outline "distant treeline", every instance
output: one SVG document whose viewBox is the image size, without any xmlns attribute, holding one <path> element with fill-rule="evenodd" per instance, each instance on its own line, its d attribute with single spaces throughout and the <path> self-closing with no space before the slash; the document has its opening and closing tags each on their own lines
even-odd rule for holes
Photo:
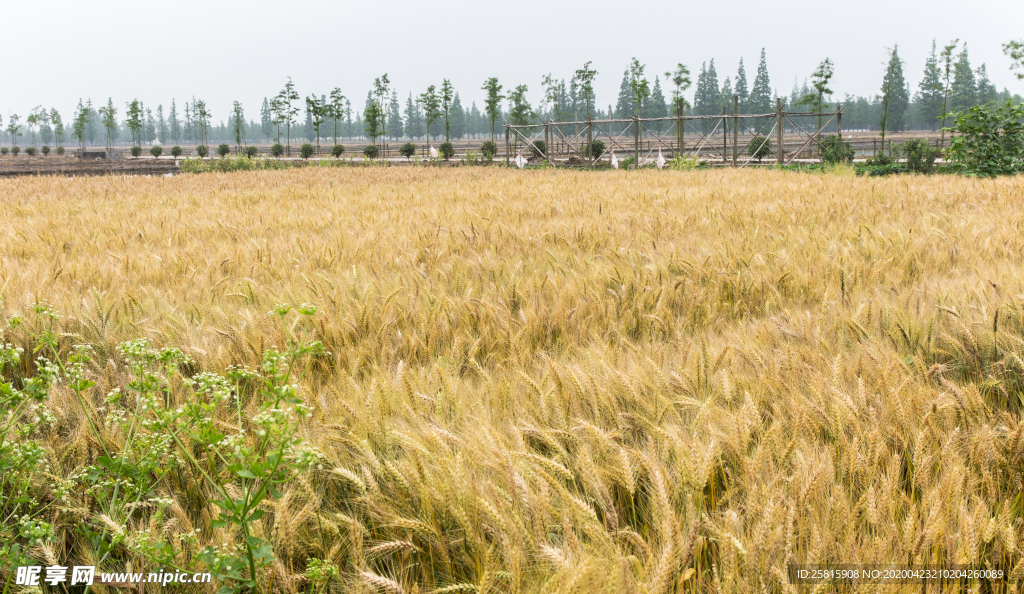
<svg viewBox="0 0 1024 594">
<path fill-rule="evenodd" d="M 376 80 L 360 109 L 338 89 L 301 99 L 290 81 L 276 97 L 268 97 L 248 118 L 240 104 L 214 124 L 204 102 L 194 97 L 179 104 L 175 98 L 154 108 L 134 100 L 121 109 L 110 99 L 103 105 L 80 99 L 75 113 L 63 118 L 55 109 L 35 108 L 25 119 L 13 114 L 0 123 L 0 144 L 62 145 L 70 141 L 83 146 L 126 144 L 162 144 L 267 143 L 287 138 L 289 142 L 400 139 L 419 139 L 427 136 L 448 139 L 483 138 L 502 133 L 502 124 L 634 117 L 662 117 L 676 115 L 682 102 L 687 114 L 708 115 L 733 112 L 736 99 L 741 114 L 774 112 L 777 97 L 788 111 L 832 110 L 842 105 L 844 129 L 878 130 L 884 117 L 887 131 L 938 130 L 943 115 L 992 101 L 1023 100 L 1006 89 L 998 91 L 989 79 L 985 63 L 973 69 L 966 44 L 953 43 L 939 51 L 934 42 L 917 89 L 912 89 L 903 76 L 903 64 L 895 47 L 889 50 L 890 59 L 879 95 L 834 97 L 828 86 L 833 71 L 827 58 L 813 75 L 784 95 L 772 86 L 763 49 L 753 81 L 749 79 L 742 58 L 735 72 L 721 79 L 714 60 L 701 64 L 692 96 L 685 94 L 691 85 L 690 70 L 680 63 L 675 72 L 653 77 L 652 85 L 635 58 L 625 71 L 615 103 L 601 107 L 593 93 L 593 79 L 598 73 L 586 65 L 568 78 L 557 79 L 550 75 L 543 77 L 543 99 L 535 106 L 526 101 L 527 85 L 506 89 L 494 78 L 486 80 L 482 88 L 489 93 L 484 105 L 466 104 L 446 79 L 438 90 L 432 85 L 425 94 L 400 96 L 385 76 Z"/>
</svg>

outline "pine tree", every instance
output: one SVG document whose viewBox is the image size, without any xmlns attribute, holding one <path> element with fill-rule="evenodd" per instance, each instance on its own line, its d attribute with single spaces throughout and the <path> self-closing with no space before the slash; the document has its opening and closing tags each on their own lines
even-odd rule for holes
<svg viewBox="0 0 1024 594">
<path fill-rule="evenodd" d="M 991 82 L 987 74 L 987 69 L 984 63 L 975 70 L 977 91 L 976 102 L 979 106 L 988 103 L 997 99 L 998 93 L 995 87 Z"/>
<path fill-rule="evenodd" d="M 486 129 L 486 125 L 484 123 L 484 118 L 474 102 L 472 102 L 469 118 L 469 123 L 467 127 L 469 134 L 474 135 L 479 135 L 484 133 Z"/>
<path fill-rule="evenodd" d="M 917 97 L 917 101 L 923 120 L 930 130 L 936 129 L 942 108 L 943 88 L 935 42 L 933 39 L 932 50 L 926 61 L 923 77 L 919 85 L 919 91 Z"/>
<path fill-rule="evenodd" d="M 396 141 L 402 137 L 404 132 L 404 126 L 400 111 L 400 105 L 398 100 L 397 91 L 392 91 L 388 112 L 388 134 Z"/>
<path fill-rule="evenodd" d="M 405 132 L 411 138 L 416 138 L 424 135 L 424 127 L 423 116 L 418 105 L 413 99 L 411 92 L 406 102 L 405 119 Z"/>
<path fill-rule="evenodd" d="M 950 112 L 957 112 L 964 111 L 977 104 L 977 86 L 974 74 L 969 61 L 967 44 L 965 43 L 954 66 L 954 73 L 950 97 Z"/>
<path fill-rule="evenodd" d="M 883 81 L 882 89 L 882 115 L 879 123 L 884 141 L 885 130 L 896 131 L 902 131 L 906 129 L 906 112 L 909 105 L 909 92 L 902 71 L 902 61 L 898 55 L 898 47 L 894 45 Z"/>
<path fill-rule="evenodd" d="M 719 95 L 721 106 L 725 109 L 727 113 L 732 113 L 733 109 L 733 100 L 734 94 L 731 81 L 728 76 L 724 81 Z"/>
<path fill-rule="evenodd" d="M 157 139 L 162 145 L 167 143 L 168 138 L 167 135 L 167 126 L 164 117 L 162 104 L 160 104 L 156 110 L 157 122 Z"/>
<path fill-rule="evenodd" d="M 750 93 L 748 113 L 768 113 L 774 111 L 774 107 L 772 103 L 772 92 L 766 62 L 766 57 L 765 50 L 762 49 L 760 61 L 754 83 Z"/>
<path fill-rule="evenodd" d="M 263 138 L 268 139 L 274 134 L 274 126 L 273 117 L 268 100 L 265 96 L 263 101 L 260 113 L 261 121 L 261 125 L 260 130 Z"/>
<path fill-rule="evenodd" d="M 466 114 L 462 106 L 459 95 L 456 91 L 451 107 L 450 122 L 450 133 L 452 138 L 460 139 L 466 134 Z"/>
<path fill-rule="evenodd" d="M 627 118 L 632 116 L 632 94 L 629 82 L 629 72 L 627 68 L 624 73 L 620 86 L 620 90 L 615 108 L 616 117 L 621 118 Z"/>
<path fill-rule="evenodd" d="M 169 135 L 173 143 L 177 144 L 180 140 L 182 136 L 181 125 L 178 117 L 175 99 L 172 98 L 171 106 L 168 117 L 168 121 Z"/>
<path fill-rule="evenodd" d="M 709 61 L 707 77 L 707 87 L 709 95 L 708 114 L 711 115 L 720 113 L 721 107 L 723 101 L 720 88 L 718 84 L 718 78 L 713 59 Z"/>
<path fill-rule="evenodd" d="M 706 63 L 702 63 L 701 70 L 698 76 L 695 90 L 694 101 L 694 111 L 695 115 L 705 115 L 704 112 L 707 102 L 707 72 Z"/>
<path fill-rule="evenodd" d="M 744 64 L 742 58 L 740 60 L 735 83 L 734 93 L 739 99 L 740 113 L 748 113 L 747 110 L 749 98 L 749 94 Z"/>
<path fill-rule="evenodd" d="M 660 118 L 668 116 L 668 108 L 658 75 L 656 76 L 654 85 L 650 95 L 643 108 L 644 117 L 651 118 Z M 652 129 L 660 131 L 667 128 L 669 121 L 653 122 Z"/>
</svg>

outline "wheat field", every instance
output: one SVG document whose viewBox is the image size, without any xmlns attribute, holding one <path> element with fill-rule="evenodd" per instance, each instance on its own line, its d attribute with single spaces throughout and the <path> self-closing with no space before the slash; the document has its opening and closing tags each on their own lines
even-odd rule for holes
<svg viewBox="0 0 1024 594">
<path fill-rule="evenodd" d="M 31 558 L 45 565 L 104 561 L 108 567 L 151 567 L 161 541 L 167 566 L 205 567 L 198 549 L 246 542 L 238 528 L 217 524 L 213 490 L 199 474 L 222 472 L 216 458 L 185 442 L 164 459 L 170 471 L 132 479 L 151 485 L 152 502 L 107 509 L 84 473 L 103 454 L 133 440 L 111 416 L 141 411 L 119 343 L 144 337 L 156 348 L 181 349 L 185 377 L 243 366 L 259 371 L 268 349 L 299 333 L 323 344 L 295 389 L 309 412 L 295 433 L 316 461 L 261 504 L 251 533 L 272 547 L 255 577 L 257 592 L 317 592 L 309 559 L 339 568 L 328 589 L 340 592 L 797 592 L 785 574 L 789 563 L 992 565 L 1021 575 L 1024 451 L 1021 404 L 1024 345 L 1024 178 L 977 180 L 949 176 L 873 178 L 770 171 L 629 172 L 513 171 L 501 169 L 340 168 L 147 178 L 21 178 L 0 180 L 0 322 L 13 318 L 0 341 L 25 350 L 3 373 L 16 386 L 37 375 L 32 308 L 43 302 L 54 309 L 54 345 L 67 357 L 76 343 L 93 346 L 82 374 L 96 384 L 77 393 L 59 381 L 28 407 L 42 420 L 7 442 L 39 445 L 39 464 L 26 483 L 53 534 L 26 545 Z M 251 441 L 260 398 L 243 393 L 210 409 L 214 424 Z M 182 379 L 167 378 L 166 409 L 184 405 L 194 393 Z M 267 314 L 283 303 L 316 305 L 320 311 L 302 319 Z M 20 516 L 8 500 L 0 518 L 10 529 Z M 158 441 L 162 427 L 148 423 L 133 430 Z M 241 484 L 228 473 L 223 489 L 234 494 Z M 106 536 L 88 537 L 83 524 Z"/>
</svg>

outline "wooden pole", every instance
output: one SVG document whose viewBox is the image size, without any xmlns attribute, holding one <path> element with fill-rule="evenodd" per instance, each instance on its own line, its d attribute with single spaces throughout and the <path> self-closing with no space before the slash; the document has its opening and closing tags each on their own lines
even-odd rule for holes
<svg viewBox="0 0 1024 594">
<path fill-rule="evenodd" d="M 727 113 L 726 108 L 723 105 L 722 112 L 723 143 L 723 165 L 726 165 L 728 162 L 727 151 L 728 153 L 728 131 L 726 113 Z"/>
<path fill-rule="evenodd" d="M 837 117 L 837 134 L 841 140 L 842 137 L 842 122 L 841 124 L 842 113 L 841 108 L 838 112 Z"/>
<path fill-rule="evenodd" d="M 509 165 L 509 160 L 511 147 L 510 146 L 510 133 L 507 123 L 505 126 L 505 148 L 506 146 L 505 155 L 505 164 L 507 168 Z"/>
<path fill-rule="evenodd" d="M 590 166 L 593 167 L 596 161 L 597 156 L 593 149 L 593 135 L 592 120 L 588 117 L 587 126 L 587 131 L 588 153 L 590 157 Z"/>
<path fill-rule="evenodd" d="M 640 148 L 640 125 L 639 116 L 634 115 L 633 118 L 633 123 L 635 128 L 634 133 L 634 167 L 639 170 L 640 164 L 639 156 Z"/>
<path fill-rule="evenodd" d="M 738 96 L 734 96 L 734 107 L 733 130 L 733 167 L 737 167 L 738 155 Z"/>
<path fill-rule="evenodd" d="M 777 155 L 777 165 L 782 166 L 785 162 L 784 139 L 784 114 L 782 109 L 781 98 L 776 98 L 776 110 L 777 126 L 776 124 L 777 147 L 776 151 Z"/>
<path fill-rule="evenodd" d="M 685 153 L 685 107 L 684 100 L 680 97 L 679 104 L 679 115 L 680 113 L 679 128 L 680 155 L 681 154 Z"/>
</svg>

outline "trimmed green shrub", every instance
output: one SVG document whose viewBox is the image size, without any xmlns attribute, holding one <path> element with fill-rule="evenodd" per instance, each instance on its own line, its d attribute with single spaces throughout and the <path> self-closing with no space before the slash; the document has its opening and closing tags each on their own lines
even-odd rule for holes
<svg viewBox="0 0 1024 594">
<path fill-rule="evenodd" d="M 57 155 L 64 155 L 65 153 L 65 148 L 63 147 L 58 147 L 56 150 Z"/>
<path fill-rule="evenodd" d="M 170 151 L 171 155 L 175 158 L 177 158 L 181 156 L 183 152 L 180 146 L 173 146 Z"/>
<path fill-rule="evenodd" d="M 43 145 L 41 149 L 41 151 L 44 156 L 48 156 L 51 150 L 49 146 L 47 145 Z"/>
<path fill-rule="evenodd" d="M 225 143 L 218 145 L 217 154 L 222 158 L 226 157 L 231 151 L 230 146 Z"/>
<path fill-rule="evenodd" d="M 0 155 L 5 155 L 9 154 L 10 151 L 8 147 L 3 147 L 1 148 L 0 149 Z"/>
<path fill-rule="evenodd" d="M 163 151 L 163 147 L 158 145 L 151 147 L 149 152 L 154 158 L 158 158 L 162 155 Z"/>
<path fill-rule="evenodd" d="M 285 147 L 279 143 L 275 143 L 271 148 L 271 154 L 276 158 L 280 158 L 284 153 Z"/>
<path fill-rule="evenodd" d="M 595 139 L 588 145 L 584 145 L 584 153 L 587 158 L 599 158 L 605 150 L 606 146 L 604 142 L 598 139 Z"/>
<path fill-rule="evenodd" d="M 15 146 L 11 148 L 11 154 L 16 157 L 20 152 L 20 147 L 16 146 Z"/>
<path fill-rule="evenodd" d="M 443 159 L 447 161 L 453 157 L 455 153 L 453 145 L 449 142 L 445 142 L 440 145 L 438 149 L 439 154 Z"/>
<path fill-rule="evenodd" d="M 244 152 L 245 156 L 251 159 L 257 156 L 258 152 L 258 148 L 255 146 L 247 146 Z"/>
<path fill-rule="evenodd" d="M 196 153 L 199 157 L 204 158 L 208 156 L 209 152 L 207 145 L 200 145 L 196 147 Z"/>
<path fill-rule="evenodd" d="M 763 159 L 771 154 L 772 146 L 770 138 L 760 135 L 755 135 L 747 146 L 747 151 L 749 155 L 760 163 Z"/>
<path fill-rule="evenodd" d="M 34 147 L 28 147 L 24 150 L 28 156 L 33 157 L 36 155 L 36 148 Z"/>
<path fill-rule="evenodd" d="M 379 148 L 375 145 L 370 144 L 366 146 L 363 150 L 364 156 L 369 159 L 375 159 L 379 154 Z"/>
<path fill-rule="evenodd" d="M 416 151 L 416 145 L 412 143 L 404 143 L 399 149 L 399 155 L 407 157 L 411 162 L 411 157 L 415 155 Z"/>
<path fill-rule="evenodd" d="M 925 173 L 930 173 L 934 168 L 934 163 L 938 155 L 938 149 L 932 147 L 927 139 L 915 138 L 910 138 L 898 147 L 898 154 L 905 158 L 907 169 L 914 172 Z"/>
<path fill-rule="evenodd" d="M 495 142 L 490 140 L 482 142 L 481 151 L 484 156 L 487 160 L 492 160 L 496 156 L 497 152 L 497 146 Z"/>
<path fill-rule="evenodd" d="M 133 146 L 131 149 L 130 154 L 134 157 L 140 157 L 142 153 L 142 147 L 140 146 Z"/>
<path fill-rule="evenodd" d="M 530 150 L 533 155 L 537 157 L 541 157 L 546 155 L 547 151 L 546 146 L 546 142 L 542 140 L 536 140 L 531 143 Z"/>
<path fill-rule="evenodd" d="M 344 155 L 345 149 L 344 145 L 337 144 L 332 147 L 331 152 L 332 156 L 336 158 L 340 158 L 343 153 Z"/>
<path fill-rule="evenodd" d="M 832 135 L 826 137 L 822 143 L 823 148 L 822 155 L 822 162 L 829 164 L 852 163 L 855 153 L 849 142 L 836 135 Z"/>
<path fill-rule="evenodd" d="M 314 155 L 315 149 L 313 145 L 309 143 L 306 143 L 300 146 L 300 157 L 305 160 L 307 160 Z"/>
</svg>

